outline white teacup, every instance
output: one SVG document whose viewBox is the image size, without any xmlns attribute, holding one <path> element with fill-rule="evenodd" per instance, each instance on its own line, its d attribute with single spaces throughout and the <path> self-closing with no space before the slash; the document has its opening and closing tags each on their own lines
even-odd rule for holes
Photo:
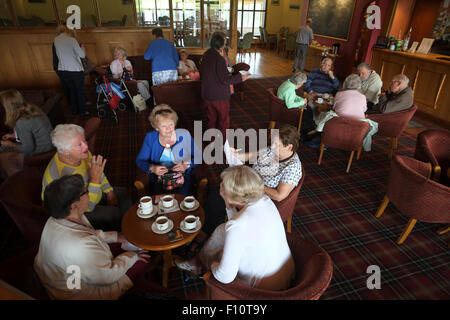
<svg viewBox="0 0 450 320">
<path fill-rule="evenodd" d="M 168 208 L 172 207 L 174 203 L 174 198 L 170 195 L 165 195 L 167 196 L 163 196 L 161 199 L 163 207 Z"/>
<path fill-rule="evenodd" d="M 189 215 L 185 217 L 184 222 L 185 229 L 190 230 L 195 228 L 200 219 L 198 216 L 190 215 Z"/>
<path fill-rule="evenodd" d="M 153 208 L 152 199 L 150 196 L 145 196 L 140 199 L 139 209 L 140 208 L 142 213 L 144 214 L 148 214 L 152 212 Z"/>
<path fill-rule="evenodd" d="M 318 98 L 317 101 L 317 103 L 322 104 L 324 100 L 322 98 Z"/>
<path fill-rule="evenodd" d="M 195 205 L 195 197 L 191 196 L 188 196 L 184 198 L 183 204 L 185 208 L 190 209 L 194 207 Z"/>
<path fill-rule="evenodd" d="M 167 229 L 169 225 L 169 219 L 165 216 L 161 216 L 156 219 L 156 227 L 159 231 L 163 231 Z"/>
</svg>

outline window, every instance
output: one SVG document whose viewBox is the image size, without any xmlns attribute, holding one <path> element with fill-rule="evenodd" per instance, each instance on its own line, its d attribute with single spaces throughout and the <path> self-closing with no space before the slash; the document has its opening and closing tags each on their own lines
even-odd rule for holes
<svg viewBox="0 0 450 320">
<path fill-rule="evenodd" d="M 57 24 L 52 1 L 39 2 L 19 1 L 11 1 L 13 6 L 14 10 L 19 26 L 24 27 L 31 27 L 56 26 Z"/>
<path fill-rule="evenodd" d="M 81 24 L 82 28 L 91 27 L 97 27 L 97 15 L 92 1 L 80 0 L 56 0 L 59 16 L 61 20 L 61 23 L 65 24 L 67 19 L 72 13 L 67 14 L 67 8 L 71 5 L 76 5 L 80 7 L 81 17 Z"/>
<path fill-rule="evenodd" d="M 252 32 L 254 36 L 259 36 L 260 32 L 259 27 L 264 27 L 265 23 L 266 4 L 266 0 L 238 0 L 238 11 L 237 28 L 242 37 L 245 33 Z"/>
<path fill-rule="evenodd" d="M 173 20 L 174 40 L 177 47 L 201 47 L 201 21 L 200 17 L 201 13 L 200 8 L 201 4 L 200 0 L 172 0 Z"/>
<path fill-rule="evenodd" d="M 7 0 L 0 0 L 0 27 L 14 27 L 14 24 L 11 18 L 10 12 L 7 4 Z"/>
<path fill-rule="evenodd" d="M 98 0 L 99 12 L 100 10 L 101 24 L 103 26 L 130 26 L 134 25 L 134 17 L 133 6 L 132 1 L 116 0 Z"/>
<path fill-rule="evenodd" d="M 204 0 L 204 13 L 205 17 L 204 21 L 204 25 L 205 33 L 204 31 L 205 41 L 204 46 L 209 48 L 210 39 L 213 33 L 217 31 L 221 31 L 228 35 L 228 31 L 230 26 L 230 0 Z"/>
<path fill-rule="evenodd" d="M 138 21 L 138 26 L 170 26 L 170 13 L 169 0 L 136 0 L 136 6 Z"/>
</svg>

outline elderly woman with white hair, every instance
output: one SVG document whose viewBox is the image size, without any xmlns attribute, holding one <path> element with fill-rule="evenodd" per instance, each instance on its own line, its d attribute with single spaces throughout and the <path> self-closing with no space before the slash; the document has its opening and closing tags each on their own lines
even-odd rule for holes
<svg viewBox="0 0 450 320">
<path fill-rule="evenodd" d="M 68 175 L 80 174 L 83 178 L 84 183 L 87 187 L 89 192 L 89 205 L 86 216 L 95 229 L 101 229 L 109 231 L 114 230 L 120 230 L 122 217 L 132 204 L 128 191 L 124 188 L 117 187 L 113 188 L 110 184 L 104 173 L 106 161 L 101 155 L 93 156 L 88 149 L 88 145 L 85 139 L 83 127 L 73 124 L 59 124 L 51 133 L 52 144 L 57 148 L 57 152 L 48 164 L 43 177 L 42 186 L 42 200 L 44 197 L 44 192 L 47 186 L 53 181 L 63 176 Z M 106 201 L 106 205 L 101 204 L 101 200 Z"/>
<path fill-rule="evenodd" d="M 345 80 L 343 84 L 343 89 L 337 93 L 335 97 L 333 109 L 336 114 L 341 117 L 351 118 L 356 120 L 365 119 L 365 113 L 367 110 L 367 104 L 365 95 L 360 92 L 362 82 L 360 76 L 356 74 L 350 74 Z"/>
<path fill-rule="evenodd" d="M 283 290 L 288 288 L 295 275 L 294 261 L 287 241 L 283 223 L 276 207 L 264 191 L 264 182 L 257 172 L 248 166 L 235 166 L 222 171 L 220 191 L 226 205 L 228 218 L 227 222 L 217 227 L 200 252 L 199 255 L 188 261 L 175 260 L 176 265 L 181 269 L 197 274 L 209 269 L 216 279 L 223 283 L 230 283 L 236 279 L 252 287 L 269 290 Z"/>
<path fill-rule="evenodd" d="M 125 49 L 121 47 L 115 47 L 114 54 L 115 60 L 112 61 L 110 65 L 111 72 L 116 80 L 122 78 L 125 80 L 134 80 L 133 73 L 133 68 L 131 62 L 127 59 L 127 55 Z M 138 90 L 140 94 L 146 102 L 151 98 L 149 87 L 149 82 L 146 80 L 136 80 L 137 84 Z"/>
<path fill-rule="evenodd" d="M 302 97 L 297 96 L 296 91 L 297 89 L 301 88 L 306 81 L 308 77 L 303 73 L 297 73 L 281 84 L 277 91 L 277 96 L 284 101 L 288 109 L 294 108 L 298 108 L 306 105 L 307 100 Z"/>
</svg>

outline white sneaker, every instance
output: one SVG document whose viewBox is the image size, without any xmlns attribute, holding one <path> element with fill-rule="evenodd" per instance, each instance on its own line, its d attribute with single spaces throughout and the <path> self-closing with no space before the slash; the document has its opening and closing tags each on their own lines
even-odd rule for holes
<svg viewBox="0 0 450 320">
<path fill-rule="evenodd" d="M 177 267 L 182 270 L 190 272 L 196 275 L 200 275 L 201 273 L 201 272 L 200 268 L 195 265 L 191 264 L 188 260 L 175 259 L 174 262 Z"/>
</svg>

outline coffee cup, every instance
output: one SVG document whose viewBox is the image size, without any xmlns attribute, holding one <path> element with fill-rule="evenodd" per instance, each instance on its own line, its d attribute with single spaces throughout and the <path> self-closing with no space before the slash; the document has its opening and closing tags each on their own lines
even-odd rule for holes
<svg viewBox="0 0 450 320">
<path fill-rule="evenodd" d="M 174 203 L 174 198 L 172 196 L 168 195 L 165 196 L 161 198 L 161 199 L 163 207 L 168 208 L 172 207 Z"/>
<path fill-rule="evenodd" d="M 150 196 L 145 196 L 140 199 L 139 209 L 140 208 L 142 213 L 145 214 L 151 213 L 153 208 L 152 199 Z"/>
<path fill-rule="evenodd" d="M 157 230 L 162 231 L 166 230 L 168 228 L 169 224 L 169 219 L 165 216 L 161 216 L 156 219 L 156 226 Z"/>
<path fill-rule="evenodd" d="M 199 216 L 189 215 L 185 217 L 184 222 L 185 229 L 189 229 L 187 230 L 194 229 L 196 227 L 199 220 Z"/>
<path fill-rule="evenodd" d="M 188 196 L 184 198 L 184 202 L 183 203 L 185 208 L 190 209 L 194 207 L 195 205 L 195 197 L 192 196 Z"/>
<path fill-rule="evenodd" d="M 318 98 L 317 101 L 317 103 L 322 104 L 323 103 L 323 99 L 322 98 Z"/>
</svg>

